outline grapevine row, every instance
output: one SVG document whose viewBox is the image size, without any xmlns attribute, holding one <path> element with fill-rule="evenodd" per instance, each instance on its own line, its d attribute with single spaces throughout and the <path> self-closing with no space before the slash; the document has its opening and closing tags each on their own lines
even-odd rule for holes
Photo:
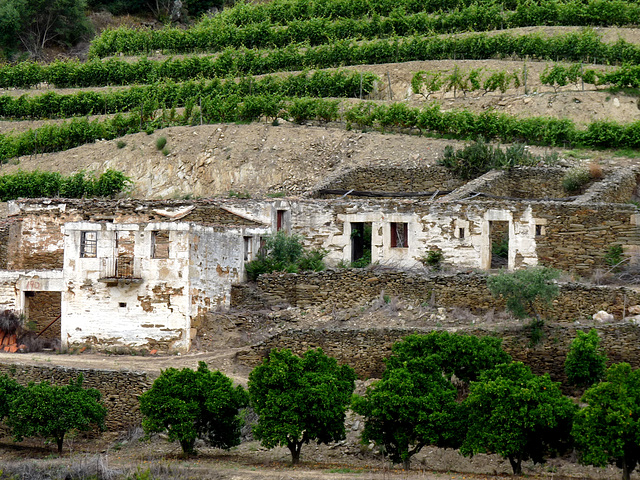
<svg viewBox="0 0 640 480">
<path fill-rule="evenodd" d="M 640 16 L 640 4 L 618 0 L 607 1 L 605 9 L 602 0 L 591 0 L 586 3 L 571 2 L 566 4 L 548 2 L 542 5 L 531 4 L 527 2 L 519 3 L 516 10 L 505 12 L 501 4 L 486 4 L 476 5 L 457 11 L 435 15 L 423 12 L 408 15 L 401 9 L 394 10 L 389 17 L 331 20 L 327 18 L 316 18 L 293 21 L 285 27 L 264 22 L 245 25 L 235 25 L 218 22 L 189 29 L 165 28 L 160 30 L 134 29 L 123 27 L 105 31 L 91 43 L 90 54 L 91 58 L 100 58 L 119 53 L 134 55 L 152 52 L 158 50 L 171 53 L 216 52 L 228 47 L 266 48 L 283 47 L 293 43 L 307 42 L 311 45 L 320 45 L 347 38 L 370 39 L 400 36 L 422 35 L 427 32 L 436 34 L 468 31 L 470 24 L 474 31 L 482 31 L 540 25 L 605 26 L 622 26 L 635 23 Z"/>
<path fill-rule="evenodd" d="M 363 43 L 356 43 L 346 40 L 315 47 L 292 46 L 276 50 L 242 49 L 228 49 L 215 57 L 193 57 L 160 61 L 152 61 L 145 58 L 133 63 L 118 59 L 98 60 L 81 63 L 75 61 L 57 62 L 47 65 L 29 62 L 0 67 L 0 88 L 27 88 L 45 82 L 58 87 L 81 87 L 143 83 L 148 84 L 163 79 L 182 81 L 200 77 L 207 78 L 253 74 L 253 75 L 310 68 L 328 68 L 348 65 L 392 63 L 420 60 L 435 60 L 455 58 L 484 59 L 497 57 L 530 56 L 534 58 L 573 61 L 596 60 L 600 63 L 617 63 L 640 64 L 640 47 L 621 40 L 611 44 L 604 43 L 593 30 L 546 37 L 540 34 L 516 35 L 505 33 L 492 36 L 485 34 L 473 34 L 457 37 L 414 37 L 410 39 L 384 39 Z"/>
<path fill-rule="evenodd" d="M 300 123 L 309 120 L 330 121 L 341 120 L 358 127 L 413 129 L 443 135 L 452 135 L 464 138 L 472 138 L 478 136 L 510 142 L 517 141 L 553 146 L 562 145 L 577 145 L 602 148 L 640 148 L 640 121 L 622 125 L 612 121 L 597 121 L 589 124 L 586 130 L 579 130 L 572 120 L 542 117 L 520 118 L 492 111 L 475 113 L 465 110 L 442 111 L 439 105 L 435 104 L 422 108 L 412 108 L 403 103 L 379 105 L 363 101 L 352 106 L 340 105 L 339 101 L 310 98 L 287 99 L 274 96 L 245 96 L 233 95 L 206 98 L 199 109 L 191 101 L 182 115 L 175 117 L 173 111 L 157 116 L 153 110 L 136 112 L 126 115 L 117 115 L 111 119 L 92 122 L 86 119 L 75 119 L 59 125 L 50 125 L 18 134 L 0 135 L 0 160 L 5 161 L 10 158 L 30 154 L 65 150 L 101 139 L 112 139 L 131 133 L 174 125 L 244 121 L 253 121 L 263 118 L 290 118 Z"/>
<path fill-rule="evenodd" d="M 308 72 L 281 77 L 269 76 L 258 79 L 251 77 L 245 77 L 237 81 L 233 79 L 204 81 L 190 81 L 180 84 L 164 82 L 146 86 L 134 86 L 124 90 L 101 92 L 83 91 L 66 95 L 50 92 L 40 95 L 23 95 L 19 97 L 7 95 L 0 96 L 0 117 L 9 118 L 63 118 L 96 114 L 111 114 L 129 111 L 139 107 L 143 104 L 152 103 L 161 108 L 183 107 L 191 99 L 235 94 L 242 95 L 273 95 L 289 97 L 356 97 L 370 93 L 378 76 L 368 72 L 364 73 L 340 71 L 331 72 L 317 71 L 312 74 Z"/>
</svg>

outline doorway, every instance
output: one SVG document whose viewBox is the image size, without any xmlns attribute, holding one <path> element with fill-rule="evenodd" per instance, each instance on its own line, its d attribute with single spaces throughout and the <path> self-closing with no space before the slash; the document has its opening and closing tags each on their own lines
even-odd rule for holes
<svg viewBox="0 0 640 480">
<path fill-rule="evenodd" d="M 61 323 L 60 319 L 61 311 L 61 292 L 55 291 L 25 291 L 25 305 L 24 312 L 27 322 L 27 328 L 37 334 L 42 332 L 41 338 L 52 340 L 60 340 L 61 336 Z"/>
<path fill-rule="evenodd" d="M 509 267 L 508 261 L 509 255 L 509 221 L 489 221 L 489 242 L 491 249 L 491 258 L 490 269 L 500 269 Z"/>
<path fill-rule="evenodd" d="M 365 267 L 371 263 L 372 241 L 372 222 L 351 222 L 351 266 L 357 268 Z"/>
</svg>

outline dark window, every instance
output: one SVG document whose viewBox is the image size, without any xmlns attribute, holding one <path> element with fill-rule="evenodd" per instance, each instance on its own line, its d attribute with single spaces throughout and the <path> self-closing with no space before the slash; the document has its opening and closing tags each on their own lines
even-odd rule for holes
<svg viewBox="0 0 640 480">
<path fill-rule="evenodd" d="M 459 237 L 460 239 L 464 239 L 465 237 L 465 229 L 461 227 L 460 229 L 459 227 Z"/>
<path fill-rule="evenodd" d="M 536 225 L 535 228 L 535 234 L 536 236 L 540 236 L 544 235 L 544 226 L 542 225 Z"/>
<path fill-rule="evenodd" d="M 277 210 L 276 215 L 277 216 L 276 221 L 276 230 L 279 231 L 285 229 L 286 229 L 285 220 L 285 218 L 286 210 Z"/>
<path fill-rule="evenodd" d="M 408 223 L 401 223 L 391 222 L 391 248 L 408 248 Z"/>
<path fill-rule="evenodd" d="M 97 258 L 97 231 L 88 231 L 86 232 L 81 232 L 81 236 L 80 255 L 83 258 Z"/>
<path fill-rule="evenodd" d="M 252 258 L 252 246 L 253 248 L 252 242 L 253 238 L 250 236 L 244 236 L 244 261 L 250 261 Z"/>
<path fill-rule="evenodd" d="M 125 302 L 119 302 L 119 307 L 121 308 L 125 308 L 127 307 L 127 303 Z"/>
<path fill-rule="evenodd" d="M 152 258 L 169 258 L 169 231 L 152 231 Z"/>
</svg>

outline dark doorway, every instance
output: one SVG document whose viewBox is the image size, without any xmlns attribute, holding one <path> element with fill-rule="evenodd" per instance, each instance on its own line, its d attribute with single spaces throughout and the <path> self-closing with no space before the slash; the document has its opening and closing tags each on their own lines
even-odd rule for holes
<svg viewBox="0 0 640 480">
<path fill-rule="evenodd" d="M 369 265 L 371 262 L 371 251 L 372 223 L 370 222 L 351 222 L 351 261 L 353 267 L 363 267 Z"/>
<path fill-rule="evenodd" d="M 40 337 L 51 340 L 60 340 L 61 336 L 61 324 L 60 320 L 61 310 L 61 292 L 49 291 L 25 291 L 25 314 L 27 321 L 27 327 L 37 334 L 41 332 L 46 328 Z"/>
<path fill-rule="evenodd" d="M 490 221 L 489 226 L 490 234 L 489 239 L 491 247 L 491 269 L 508 268 L 509 240 L 509 221 Z"/>
</svg>

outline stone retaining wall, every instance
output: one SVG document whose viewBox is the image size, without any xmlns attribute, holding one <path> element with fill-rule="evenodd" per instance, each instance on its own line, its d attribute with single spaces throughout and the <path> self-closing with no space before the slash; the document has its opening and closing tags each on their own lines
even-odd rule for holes
<svg viewBox="0 0 640 480">
<path fill-rule="evenodd" d="M 504 309 L 504 302 L 492 296 L 486 285 L 486 274 L 472 273 L 421 275 L 398 271 L 387 271 L 360 269 L 337 269 L 317 273 L 295 274 L 276 273 L 260 276 L 256 284 L 270 303 L 286 303 L 300 307 L 327 304 L 341 308 L 349 308 L 356 304 L 362 304 L 378 298 L 383 290 L 386 295 L 417 302 L 435 301 L 436 305 L 444 307 L 465 307 L 477 314 L 492 309 Z M 565 322 L 588 318 L 598 311 L 603 310 L 613 314 L 618 319 L 622 319 L 626 306 L 640 304 L 640 291 L 626 287 L 585 285 L 576 283 L 565 283 L 560 285 L 560 296 L 549 306 L 539 305 L 541 313 L 550 321 Z"/>
<path fill-rule="evenodd" d="M 106 425 L 107 429 L 113 431 L 124 430 L 141 422 L 138 399 L 139 395 L 150 388 L 153 382 L 146 373 L 123 371 L 84 369 L 77 369 L 58 366 L 42 366 L 6 363 L 0 363 L 0 374 L 7 374 L 23 385 L 33 382 L 47 381 L 56 385 L 66 385 L 71 380 L 75 380 L 80 373 L 84 378 L 83 385 L 88 388 L 97 388 L 102 394 L 102 401 L 107 409 Z"/>
<path fill-rule="evenodd" d="M 301 354 L 311 348 L 321 347 L 327 354 L 336 358 L 339 363 L 352 366 L 360 378 L 379 378 L 384 369 L 384 359 L 390 355 L 393 343 L 413 333 L 427 333 L 432 330 L 406 329 L 335 330 L 322 329 L 306 331 L 289 330 L 253 347 L 250 352 L 238 354 L 238 360 L 253 367 L 261 363 L 271 349 L 290 348 L 294 353 Z M 494 335 L 502 338 L 505 350 L 517 361 L 521 361 L 530 366 L 534 372 L 540 374 L 548 372 L 555 381 L 566 382 L 564 371 L 564 361 L 571 342 L 576 336 L 576 330 L 588 331 L 591 326 L 569 324 L 545 324 L 542 341 L 535 346 L 531 346 L 531 330 L 522 324 L 491 330 L 484 328 L 457 328 L 456 332 L 477 335 Z M 608 356 L 609 363 L 628 362 L 635 368 L 640 368 L 640 327 L 629 322 L 596 326 L 603 346 Z"/>
</svg>

